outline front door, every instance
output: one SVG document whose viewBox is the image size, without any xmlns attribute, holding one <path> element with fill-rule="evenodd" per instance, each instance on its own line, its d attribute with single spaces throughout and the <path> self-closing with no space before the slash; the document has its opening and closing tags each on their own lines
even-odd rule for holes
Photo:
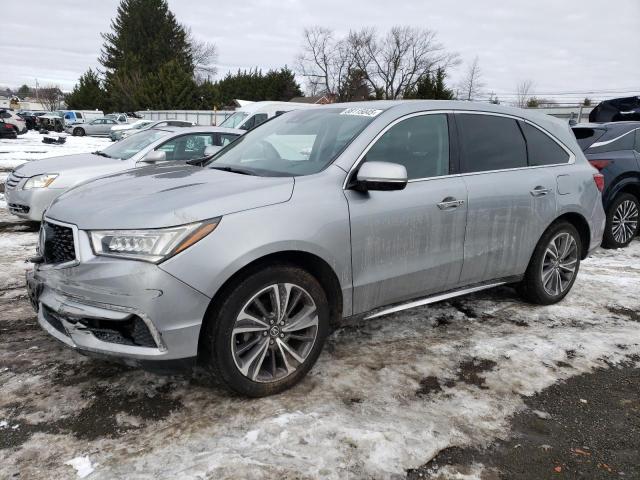
<svg viewBox="0 0 640 480">
<path fill-rule="evenodd" d="M 403 164 L 407 170 L 409 182 L 404 190 L 360 192 L 351 189 L 345 192 L 349 205 L 352 242 L 353 296 L 353 313 L 360 313 L 382 306 L 453 288 L 458 285 L 462 265 L 466 218 L 466 204 L 467 194 L 464 182 L 460 177 L 450 176 L 448 115 L 435 113 L 412 116 L 400 121 L 389 128 L 366 153 L 363 161 L 383 161 Z"/>
</svg>

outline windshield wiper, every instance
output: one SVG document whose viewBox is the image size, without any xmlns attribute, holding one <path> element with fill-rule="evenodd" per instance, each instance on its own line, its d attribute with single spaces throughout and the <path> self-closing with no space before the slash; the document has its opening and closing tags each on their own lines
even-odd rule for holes
<svg viewBox="0 0 640 480">
<path fill-rule="evenodd" d="M 248 170 L 240 169 L 232 167 L 224 166 L 212 166 L 208 168 L 215 169 L 216 169 L 228 172 L 246 175 L 251 175 L 255 176 L 256 174 L 253 172 Z"/>
<path fill-rule="evenodd" d="M 104 157 L 108 158 L 112 158 L 111 156 L 101 151 L 94 151 L 96 152 L 91 152 L 95 155 L 103 156 Z"/>
</svg>

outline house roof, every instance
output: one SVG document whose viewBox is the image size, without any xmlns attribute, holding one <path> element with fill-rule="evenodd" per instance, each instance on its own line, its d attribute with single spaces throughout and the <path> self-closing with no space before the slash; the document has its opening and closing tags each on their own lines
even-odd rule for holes
<svg viewBox="0 0 640 480">
<path fill-rule="evenodd" d="M 290 100 L 290 102 L 297 103 L 303 103 L 314 104 L 323 103 L 327 103 L 332 101 L 328 95 L 318 95 L 320 96 L 299 97 L 295 97 Z"/>
</svg>

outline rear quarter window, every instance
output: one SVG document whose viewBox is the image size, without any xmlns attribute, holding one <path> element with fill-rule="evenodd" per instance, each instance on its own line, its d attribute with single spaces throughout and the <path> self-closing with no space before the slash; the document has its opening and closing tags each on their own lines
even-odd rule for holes
<svg viewBox="0 0 640 480">
<path fill-rule="evenodd" d="M 554 140 L 548 135 L 537 128 L 525 122 L 519 122 L 526 139 L 527 145 L 528 161 L 530 166 L 554 165 L 559 164 L 568 163 L 570 158 L 569 154 Z"/>
</svg>

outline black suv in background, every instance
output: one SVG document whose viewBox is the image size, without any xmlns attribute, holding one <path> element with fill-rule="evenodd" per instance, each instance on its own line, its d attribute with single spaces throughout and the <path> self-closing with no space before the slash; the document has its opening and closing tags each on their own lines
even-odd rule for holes
<svg viewBox="0 0 640 480">
<path fill-rule="evenodd" d="M 640 205 L 640 122 L 613 122 L 597 124 L 580 124 L 573 127 L 573 131 L 583 152 L 592 165 L 604 175 L 603 203 L 607 218 L 603 242 L 604 248 L 619 248 L 627 246 L 638 233 Z"/>
</svg>

